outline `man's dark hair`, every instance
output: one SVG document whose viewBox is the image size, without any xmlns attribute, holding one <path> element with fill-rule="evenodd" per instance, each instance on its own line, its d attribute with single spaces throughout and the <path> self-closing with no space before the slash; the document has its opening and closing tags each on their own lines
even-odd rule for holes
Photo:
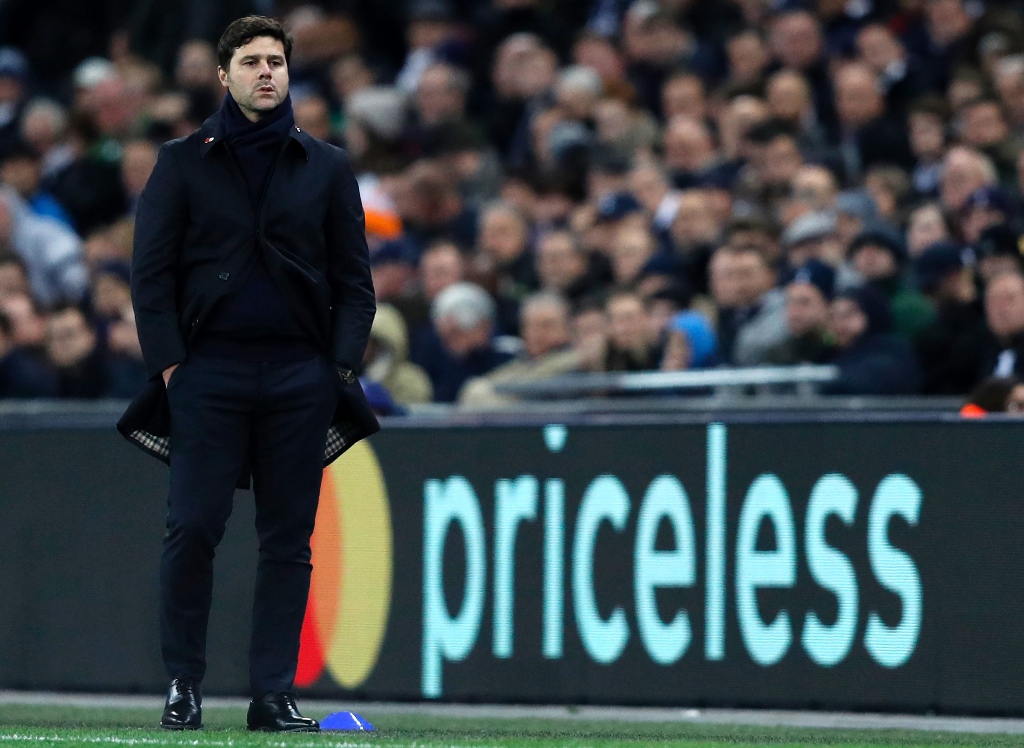
<svg viewBox="0 0 1024 748">
<path fill-rule="evenodd" d="M 229 67 L 231 59 L 235 51 L 258 37 L 264 36 L 273 38 L 281 42 L 284 48 L 285 59 L 289 64 L 293 45 L 293 40 L 279 21 L 270 17 L 253 15 L 241 18 L 231 23 L 224 31 L 217 45 L 217 54 L 219 66 L 226 71 Z"/>
</svg>

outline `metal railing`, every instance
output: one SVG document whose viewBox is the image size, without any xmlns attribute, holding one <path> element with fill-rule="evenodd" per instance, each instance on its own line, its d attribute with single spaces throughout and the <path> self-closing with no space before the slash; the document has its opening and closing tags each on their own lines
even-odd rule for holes
<svg viewBox="0 0 1024 748">
<path fill-rule="evenodd" d="M 573 373 L 540 380 L 503 383 L 495 386 L 496 392 L 527 399 L 570 398 L 606 394 L 678 393 L 688 391 L 712 392 L 717 396 L 738 396 L 751 389 L 757 394 L 775 390 L 782 386 L 792 387 L 796 394 L 809 396 L 816 393 L 820 385 L 834 381 L 839 377 L 839 369 L 835 366 L 800 365 L 789 367 L 759 367 L 668 372 Z"/>
</svg>

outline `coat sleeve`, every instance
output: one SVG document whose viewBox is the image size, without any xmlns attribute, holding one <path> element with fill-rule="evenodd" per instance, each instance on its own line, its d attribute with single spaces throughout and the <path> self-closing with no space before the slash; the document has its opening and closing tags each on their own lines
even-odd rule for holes
<svg viewBox="0 0 1024 748">
<path fill-rule="evenodd" d="M 342 153 L 327 215 L 326 244 L 329 255 L 328 274 L 332 305 L 331 356 L 336 363 L 347 368 L 356 369 L 360 366 L 367 343 L 376 309 L 376 304 L 369 264 L 369 254 L 365 233 L 365 220 L 357 184 L 346 154 Z"/>
<path fill-rule="evenodd" d="M 180 326 L 180 313 L 177 307 L 177 265 L 183 243 L 188 214 L 184 185 L 172 148 L 165 144 L 161 149 L 154 169 L 138 201 L 131 272 L 131 292 L 140 342 L 148 377 L 155 378 L 170 366 L 184 360 L 186 352 Z"/>
</svg>

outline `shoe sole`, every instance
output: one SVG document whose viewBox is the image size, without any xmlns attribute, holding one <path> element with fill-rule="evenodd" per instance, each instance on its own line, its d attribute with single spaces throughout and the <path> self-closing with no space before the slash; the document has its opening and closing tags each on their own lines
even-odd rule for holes
<svg viewBox="0 0 1024 748">
<path fill-rule="evenodd" d="M 285 733 L 317 733 L 321 732 L 320 728 L 315 728 L 303 727 L 280 730 L 261 727 L 248 727 L 249 732 Z"/>
<path fill-rule="evenodd" d="M 200 724 L 199 726 L 183 725 L 169 725 L 161 723 L 160 726 L 163 729 L 173 731 L 194 731 L 203 729 L 204 725 Z"/>
</svg>

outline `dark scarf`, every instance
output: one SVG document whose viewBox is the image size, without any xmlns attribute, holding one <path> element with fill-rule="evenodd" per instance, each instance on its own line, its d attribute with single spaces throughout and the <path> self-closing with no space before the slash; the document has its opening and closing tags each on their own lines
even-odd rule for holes
<svg viewBox="0 0 1024 748">
<path fill-rule="evenodd" d="M 280 151 L 295 125 L 290 94 L 276 107 L 265 114 L 260 120 L 253 122 L 247 119 L 230 93 L 225 96 L 221 109 L 221 117 L 228 144 L 246 180 L 254 203 L 258 203 L 261 197 L 271 170 Z"/>
</svg>

